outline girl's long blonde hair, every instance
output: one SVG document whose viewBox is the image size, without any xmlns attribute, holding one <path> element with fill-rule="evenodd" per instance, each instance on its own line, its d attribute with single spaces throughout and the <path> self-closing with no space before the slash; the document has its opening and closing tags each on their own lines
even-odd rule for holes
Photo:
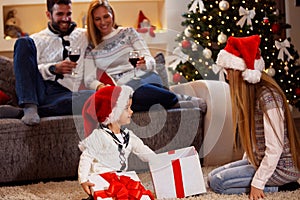
<svg viewBox="0 0 300 200">
<path fill-rule="evenodd" d="M 89 43 L 94 47 L 98 45 L 102 40 L 102 36 L 101 33 L 94 23 L 93 14 L 94 10 L 102 6 L 103 7 L 107 9 L 110 14 L 111 12 L 113 23 L 113 27 L 115 27 L 116 29 L 117 26 L 115 22 L 115 16 L 113 8 L 110 5 L 106 0 L 93 0 L 89 5 L 87 16 L 87 31 Z"/>
<path fill-rule="evenodd" d="M 253 149 L 257 149 L 256 145 L 256 141 L 254 113 L 256 101 L 263 89 L 268 89 L 275 98 L 274 91 L 280 95 L 283 100 L 285 113 L 283 117 L 285 118 L 292 157 L 297 168 L 300 169 L 300 160 L 298 155 L 297 155 L 300 151 L 300 138 L 299 134 L 296 129 L 294 121 L 291 115 L 290 109 L 286 99 L 285 95 L 279 86 L 272 77 L 268 76 L 265 72 L 262 72 L 261 80 L 259 83 L 253 84 L 247 82 L 243 79 L 242 75 L 242 71 L 229 69 L 228 68 L 227 73 L 231 95 L 234 129 L 234 133 L 236 138 L 239 136 L 242 145 L 251 163 L 257 167 L 260 166 L 258 162 L 255 158 L 253 151 Z M 263 113 L 266 114 L 268 121 L 272 118 L 267 113 L 266 108 L 262 108 Z M 276 101 L 277 108 L 279 106 Z M 277 132 L 276 135 L 280 135 Z"/>
</svg>

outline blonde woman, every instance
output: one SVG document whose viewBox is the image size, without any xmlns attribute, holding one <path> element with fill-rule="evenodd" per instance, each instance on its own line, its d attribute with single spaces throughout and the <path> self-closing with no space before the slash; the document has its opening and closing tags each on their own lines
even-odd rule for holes
<svg viewBox="0 0 300 200">
<path fill-rule="evenodd" d="M 100 82 L 96 71 L 103 71 L 110 75 L 117 84 L 118 85 L 123 85 L 125 84 L 130 86 L 134 89 L 132 111 L 143 111 L 148 110 L 153 104 L 160 104 L 167 109 L 175 106 L 178 102 L 177 96 L 162 86 L 162 81 L 157 73 L 155 69 L 156 65 L 154 58 L 151 55 L 145 41 L 134 28 L 128 27 L 124 27 L 116 28 L 114 11 L 107 1 L 94 0 L 90 4 L 87 17 L 87 32 L 90 45 L 86 52 L 85 61 L 85 85 L 87 88 L 96 90 L 107 85 L 106 83 Z M 134 69 L 129 60 L 129 51 L 138 50 L 143 57 L 137 63 L 136 67 L 139 80 L 132 80 L 134 73 Z"/>
</svg>

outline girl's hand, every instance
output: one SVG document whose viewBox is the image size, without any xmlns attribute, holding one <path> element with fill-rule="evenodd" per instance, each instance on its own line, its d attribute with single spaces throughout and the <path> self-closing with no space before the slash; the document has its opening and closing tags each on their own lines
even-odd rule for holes
<svg viewBox="0 0 300 200">
<path fill-rule="evenodd" d="M 140 57 L 139 61 L 137 63 L 136 68 L 138 69 L 145 70 L 146 68 L 146 62 L 144 58 L 144 56 L 143 56 L 141 57 Z"/>
<path fill-rule="evenodd" d="M 252 186 L 251 187 L 250 193 L 249 195 L 249 199 L 252 200 L 256 200 L 261 199 L 265 197 L 263 190 L 256 188 Z"/>
<path fill-rule="evenodd" d="M 89 195 L 91 195 L 91 192 L 90 187 L 92 187 L 96 185 L 92 183 L 87 181 L 88 182 L 85 182 L 81 183 L 81 185 L 84 191 Z"/>
</svg>

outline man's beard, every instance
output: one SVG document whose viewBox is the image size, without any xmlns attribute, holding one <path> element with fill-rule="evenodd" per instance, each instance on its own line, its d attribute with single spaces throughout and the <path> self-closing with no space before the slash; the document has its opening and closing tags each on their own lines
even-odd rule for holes
<svg viewBox="0 0 300 200">
<path fill-rule="evenodd" d="M 66 22 L 63 23 L 68 23 L 68 28 L 64 30 L 63 30 L 59 27 L 59 23 L 52 21 L 51 25 L 54 30 L 62 34 L 66 33 L 69 29 L 70 27 L 71 22 L 70 21 Z"/>
</svg>

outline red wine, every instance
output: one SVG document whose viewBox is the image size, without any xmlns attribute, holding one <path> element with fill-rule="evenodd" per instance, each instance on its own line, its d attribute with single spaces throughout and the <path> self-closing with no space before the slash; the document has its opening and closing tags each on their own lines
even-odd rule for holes
<svg viewBox="0 0 300 200">
<path fill-rule="evenodd" d="M 71 55 L 73 54 L 69 55 L 69 59 L 74 62 L 77 62 L 80 56 L 81 55 Z"/>
<path fill-rule="evenodd" d="M 134 66 L 132 67 L 136 67 L 136 65 L 139 60 L 139 58 L 129 58 L 129 62 Z"/>
</svg>

